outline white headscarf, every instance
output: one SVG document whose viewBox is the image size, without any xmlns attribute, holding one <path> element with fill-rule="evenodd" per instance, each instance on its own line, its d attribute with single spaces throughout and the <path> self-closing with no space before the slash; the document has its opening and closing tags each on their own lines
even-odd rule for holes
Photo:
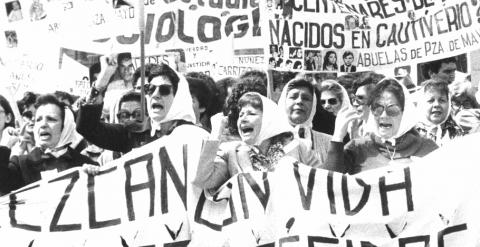
<svg viewBox="0 0 480 247">
<path fill-rule="evenodd" d="M 330 83 L 338 85 L 341 89 L 342 93 L 342 100 L 341 98 L 342 103 L 341 108 L 340 106 L 339 112 L 346 108 L 351 109 L 352 109 L 352 106 L 350 100 L 349 95 L 347 91 L 341 84 L 334 80 L 330 79 L 324 81 L 321 83 Z"/>
<path fill-rule="evenodd" d="M 287 120 L 290 124 L 290 125 L 294 127 L 294 131 L 293 132 L 296 138 L 299 138 L 298 134 L 300 129 L 303 128 L 306 130 L 304 139 L 310 142 L 311 140 L 311 131 L 310 131 L 313 125 L 312 123 L 314 116 L 316 112 L 317 100 L 315 91 L 313 85 L 311 85 L 313 99 L 312 108 L 310 112 L 310 114 L 305 122 L 298 124 L 292 123 L 289 118 L 287 111 L 288 111 L 286 105 L 286 98 L 289 90 L 289 86 L 292 82 L 300 80 L 298 79 L 293 79 L 288 82 L 284 87 L 278 102 L 279 109 L 282 111 L 283 118 Z"/>
<path fill-rule="evenodd" d="M 437 127 L 437 130 L 435 134 L 436 136 L 436 140 L 439 141 L 441 140 L 441 136 L 442 132 L 441 125 L 446 122 L 451 113 L 451 95 L 449 92 L 447 95 L 447 99 L 448 101 L 446 117 L 441 123 L 437 124 L 435 124 L 429 121 L 427 115 L 425 114 L 426 112 L 430 107 L 425 101 L 425 94 L 428 92 L 425 92 L 425 87 L 434 83 L 438 83 L 438 82 L 431 80 L 432 81 L 427 81 L 422 87 L 420 91 L 418 92 L 417 93 L 418 98 L 417 102 L 417 106 L 418 110 L 422 113 L 420 118 L 420 122 L 424 124 L 428 131 L 430 131 L 436 127 Z"/>
<path fill-rule="evenodd" d="M 189 122 L 196 123 L 196 119 L 193 108 L 193 103 L 191 95 L 189 89 L 188 83 L 186 79 L 183 75 L 177 73 L 179 80 L 177 90 L 171 106 L 165 118 L 158 123 L 154 123 L 151 119 L 152 128 L 152 132 L 154 136 L 156 130 L 160 130 L 159 124 L 168 122 L 174 120 L 184 120 Z"/>
<path fill-rule="evenodd" d="M 392 137 L 388 139 L 382 139 L 383 142 L 388 141 L 394 146 L 396 145 L 396 139 L 402 136 L 413 128 L 418 122 L 418 118 L 415 112 L 415 106 L 412 97 L 409 92 L 407 88 L 401 83 L 397 80 L 393 78 L 385 78 L 378 82 L 377 85 L 381 83 L 386 80 L 392 80 L 398 84 L 402 89 L 404 95 L 405 103 L 404 101 L 403 113 L 399 129 L 396 134 Z M 374 133 L 376 136 L 381 137 L 378 133 L 378 129 L 375 122 L 375 118 L 370 108 L 369 117 L 367 121 L 367 131 L 370 133 Z"/>
<path fill-rule="evenodd" d="M 44 153 L 49 153 L 58 158 L 62 155 L 67 152 L 67 147 L 75 148 L 80 142 L 83 138 L 76 130 L 76 125 L 74 120 L 74 116 L 71 110 L 65 107 L 65 113 L 63 127 L 60 137 L 59 141 L 54 149 L 47 148 Z"/>
<path fill-rule="evenodd" d="M 263 107 L 262 112 L 263 112 L 262 117 L 262 122 L 260 131 L 257 137 L 256 137 L 254 145 L 259 145 L 265 140 L 272 137 L 285 132 L 293 132 L 293 128 L 284 117 L 283 112 L 275 102 L 255 92 L 249 92 L 248 94 L 253 94 L 258 96 L 261 98 Z"/>
</svg>

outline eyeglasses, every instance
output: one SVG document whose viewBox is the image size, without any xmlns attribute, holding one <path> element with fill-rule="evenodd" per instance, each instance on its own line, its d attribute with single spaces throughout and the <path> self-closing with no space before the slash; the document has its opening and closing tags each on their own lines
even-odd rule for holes
<svg viewBox="0 0 480 247">
<path fill-rule="evenodd" d="M 159 88 L 159 92 L 161 96 L 167 96 L 171 94 L 172 90 L 172 85 L 168 85 L 164 84 L 160 85 L 156 86 L 158 85 L 149 84 L 149 83 L 144 85 L 144 92 L 150 96 L 152 96 L 155 92 L 157 88 Z"/>
<path fill-rule="evenodd" d="M 33 120 L 34 116 L 33 112 L 28 110 L 22 113 L 22 117 L 23 117 L 29 120 Z"/>
<path fill-rule="evenodd" d="M 132 117 L 136 120 L 141 120 L 142 115 L 141 110 L 135 110 L 132 112 L 131 113 L 125 110 L 124 110 L 117 112 L 117 115 L 116 115 L 119 120 L 127 120 L 131 118 Z"/>
<path fill-rule="evenodd" d="M 329 105 L 336 105 L 338 102 L 339 101 L 335 98 L 329 98 L 331 99 L 323 100 L 324 99 L 320 100 L 320 104 L 323 105 L 324 105 L 328 102 Z"/>
<path fill-rule="evenodd" d="M 353 95 L 352 100 L 352 104 L 355 103 L 359 105 L 365 105 L 366 103 L 366 97 L 362 95 Z"/>
<path fill-rule="evenodd" d="M 383 112 L 386 111 L 387 116 L 394 117 L 395 117 L 401 114 L 402 110 L 399 105 L 390 105 L 386 107 L 382 105 L 377 104 L 373 106 L 372 106 L 371 110 L 373 115 L 377 117 L 381 115 L 382 115 Z"/>
</svg>

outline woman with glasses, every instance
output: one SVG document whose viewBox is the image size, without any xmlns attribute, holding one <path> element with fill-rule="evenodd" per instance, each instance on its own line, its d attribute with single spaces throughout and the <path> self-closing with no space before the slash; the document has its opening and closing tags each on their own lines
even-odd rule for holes
<svg viewBox="0 0 480 247">
<path fill-rule="evenodd" d="M 370 109 L 370 117 L 367 123 L 367 128 L 371 134 L 368 136 L 352 140 L 344 146 L 342 141 L 347 132 L 347 128 L 350 121 L 359 118 L 356 111 L 347 109 L 340 112 L 337 117 L 335 131 L 333 135 L 325 165 L 326 169 L 344 173 L 355 174 L 363 171 L 381 167 L 396 163 L 410 163 L 414 157 L 423 157 L 439 147 L 432 141 L 420 136 L 414 127 L 418 120 L 415 113 L 415 107 L 406 88 L 395 79 L 382 79 L 375 87 L 368 101 L 368 105 Z"/>
<path fill-rule="evenodd" d="M 101 148 L 118 152 L 125 153 L 159 138 L 171 134 L 178 129 L 183 129 L 183 133 L 192 135 L 194 137 L 202 138 L 208 136 L 208 132 L 194 125 L 196 121 L 192 105 L 192 98 L 189 91 L 188 84 L 185 78 L 180 76 L 166 64 L 159 64 L 150 68 L 148 79 L 143 89 L 146 96 L 146 107 L 148 116 L 139 119 L 134 107 L 129 108 L 128 113 L 119 112 L 115 117 L 128 119 L 128 124 L 109 124 L 100 122 L 100 118 L 102 107 L 102 93 L 108 84 L 108 77 L 101 76 L 98 84 L 93 88 L 88 100 L 80 108 L 77 120 L 77 131 L 93 144 Z"/>
<path fill-rule="evenodd" d="M 341 109 L 350 105 L 348 94 L 346 90 L 339 83 L 334 80 L 328 80 L 322 81 L 320 89 L 321 93 L 320 98 L 320 103 L 323 108 L 327 111 L 331 113 L 336 116 Z"/>
</svg>

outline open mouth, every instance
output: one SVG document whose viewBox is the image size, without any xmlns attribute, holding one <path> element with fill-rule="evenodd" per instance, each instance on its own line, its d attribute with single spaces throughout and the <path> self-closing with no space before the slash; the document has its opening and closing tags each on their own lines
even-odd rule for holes
<svg viewBox="0 0 480 247">
<path fill-rule="evenodd" d="M 165 109 L 164 108 L 164 106 L 162 104 L 158 103 L 153 103 L 151 104 L 152 108 L 152 109 L 159 110 Z"/>
<path fill-rule="evenodd" d="M 379 123 L 379 127 L 384 129 L 388 129 L 392 127 L 394 125 L 387 123 Z"/>
<path fill-rule="evenodd" d="M 430 113 L 434 116 L 439 116 L 443 114 L 443 112 L 441 111 L 433 111 Z"/>
<path fill-rule="evenodd" d="M 305 114 L 303 113 L 307 112 L 302 109 L 294 109 L 293 108 L 292 113 L 301 114 Z"/>
<path fill-rule="evenodd" d="M 241 130 L 242 134 L 247 135 L 251 134 L 254 130 L 254 128 L 250 127 L 241 127 Z"/>
<path fill-rule="evenodd" d="M 43 140 L 47 139 L 51 137 L 51 134 L 49 132 L 45 131 L 40 131 L 39 134 L 40 139 Z"/>
</svg>

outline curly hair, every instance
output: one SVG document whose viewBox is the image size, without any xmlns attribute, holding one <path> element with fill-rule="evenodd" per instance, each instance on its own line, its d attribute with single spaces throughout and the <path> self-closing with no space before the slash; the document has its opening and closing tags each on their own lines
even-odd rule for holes
<svg viewBox="0 0 480 247">
<path fill-rule="evenodd" d="M 260 81 L 255 79 L 255 77 L 246 77 L 241 79 L 238 83 L 233 86 L 231 95 L 227 99 L 224 109 L 224 113 L 228 118 L 228 130 L 231 135 L 239 135 L 237 126 L 237 122 L 239 115 L 239 110 L 238 101 L 245 93 L 250 92 L 256 92 L 264 96 L 268 95 L 267 94 L 267 90 L 264 84 Z"/>
</svg>

